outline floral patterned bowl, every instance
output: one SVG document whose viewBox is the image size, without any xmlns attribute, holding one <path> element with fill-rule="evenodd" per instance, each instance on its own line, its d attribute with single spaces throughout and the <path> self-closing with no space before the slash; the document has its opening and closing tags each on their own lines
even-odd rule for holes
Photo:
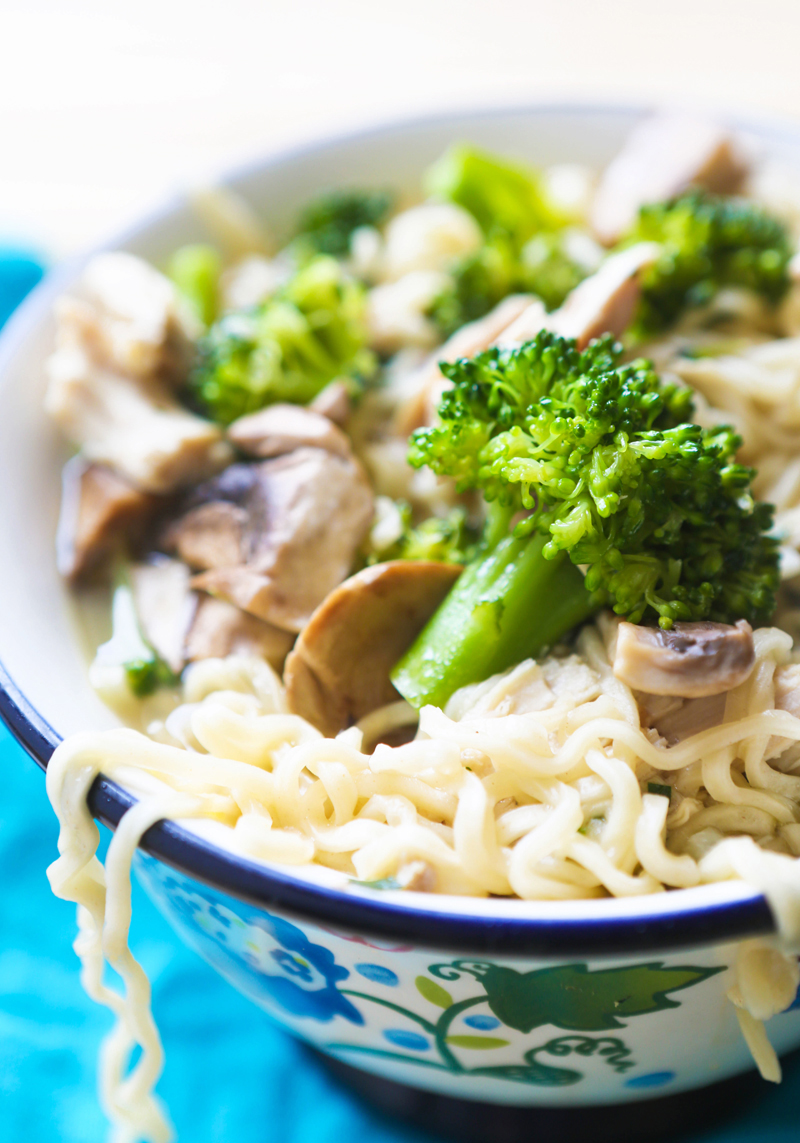
<svg viewBox="0 0 800 1143">
<path fill-rule="evenodd" d="M 749 1069 L 752 1064 L 727 995 L 738 941 L 771 931 L 774 923 L 764 898 L 739 883 L 727 883 L 636 899 L 563 902 L 458 899 L 351 885 L 334 889 L 305 873 L 257 864 L 220 849 L 201 828 L 160 823 L 146 833 L 137 863 L 139 877 L 178 933 L 235 986 L 287 1028 L 339 1062 L 443 1095 L 498 1104 L 569 1107 L 615 1104 L 696 1088 Z M 81 269 L 72 265 L 34 291 L 0 338 L 0 480 L 7 493 L 0 501 L 0 657 L 0 713 L 19 740 L 44 767 L 61 735 L 81 728 L 114 724 L 89 687 L 81 645 L 67 595 L 56 574 L 52 549 L 63 450 L 42 412 L 42 363 L 52 344 L 51 302 Z M 321 185 L 376 184 L 412 191 L 423 168 L 452 140 L 460 138 L 548 163 L 577 160 L 600 165 L 613 154 L 639 113 L 631 110 L 544 107 L 445 117 L 391 126 L 272 159 L 229 180 L 280 229 L 305 197 Z M 205 237 L 186 202 L 180 200 L 112 244 L 158 261 L 176 245 Z M 93 813 L 113 827 L 133 800 L 121 787 L 100 778 L 90 796 Z M 800 167 L 800 132 L 750 127 L 751 141 Z M 779 1053 L 800 1045 L 800 1010 L 790 1010 L 772 1020 L 769 1033 Z"/>
</svg>

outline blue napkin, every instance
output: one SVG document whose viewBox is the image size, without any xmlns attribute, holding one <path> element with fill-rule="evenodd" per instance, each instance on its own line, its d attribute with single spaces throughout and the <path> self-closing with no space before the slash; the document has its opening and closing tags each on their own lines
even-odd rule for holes
<svg viewBox="0 0 800 1143">
<path fill-rule="evenodd" d="M 85 997 L 78 980 L 78 963 L 71 947 L 75 934 L 75 910 L 51 895 L 44 870 L 56 855 L 57 826 L 45 795 L 43 775 L 0 724 L 0 1082 L 0 1139 L 5 1143 L 103 1143 L 107 1130 L 94 1093 L 98 1044 L 110 1025 L 110 1016 Z M 140 888 L 134 885 L 131 944 L 153 983 L 153 1009 L 165 1043 L 167 1065 L 158 1090 L 170 1109 L 181 1143 L 426 1143 L 430 1138 L 377 1116 L 331 1079 L 323 1068 L 180 942 Z M 683 1138 L 679 1143 L 796 1143 L 800 1135 L 800 1060 L 792 1060 L 780 1089 L 764 1084 L 763 1093 L 731 1127 Z M 16 252 L 5 262 L 0 252 L 0 315 L 18 301 L 37 279 L 35 260 Z"/>
</svg>

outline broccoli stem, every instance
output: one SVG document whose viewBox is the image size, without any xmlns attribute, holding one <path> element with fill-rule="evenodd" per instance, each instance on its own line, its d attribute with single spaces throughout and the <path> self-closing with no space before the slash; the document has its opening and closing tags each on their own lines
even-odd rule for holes
<svg viewBox="0 0 800 1143">
<path fill-rule="evenodd" d="M 512 510 L 492 504 L 481 549 L 462 574 L 454 588 L 392 672 L 392 682 L 410 704 L 418 708 L 430 704 L 442 707 L 458 688 L 484 679 L 544 650 L 596 611 L 584 586 L 582 574 L 563 552 L 554 559 L 546 559 L 542 553 L 548 537 L 536 536 L 515 537 L 508 530 Z"/>
</svg>

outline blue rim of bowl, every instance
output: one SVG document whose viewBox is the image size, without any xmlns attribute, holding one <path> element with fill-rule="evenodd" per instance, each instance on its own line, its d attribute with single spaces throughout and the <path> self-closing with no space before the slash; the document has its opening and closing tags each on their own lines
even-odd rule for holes
<svg viewBox="0 0 800 1143">
<path fill-rule="evenodd" d="M 280 909 L 302 919 L 386 940 L 416 943 L 434 949 L 543 957 L 592 957 L 669 951 L 731 941 L 775 931 L 774 918 L 764 896 L 748 889 L 728 900 L 691 902 L 694 889 L 658 896 L 653 905 L 675 901 L 675 907 L 621 913 L 592 910 L 589 916 L 547 916 L 549 902 L 542 903 L 541 916 L 524 915 L 526 903 L 515 903 L 501 915 L 460 912 L 449 897 L 446 908 L 419 908 L 405 902 L 419 895 L 363 890 L 351 892 L 304 880 L 221 849 L 174 822 L 162 821 L 150 828 L 142 837 L 141 848 L 152 856 L 211 887 L 261 907 Z M 560 103 L 450 111 L 369 127 L 288 149 L 234 170 L 220 180 L 221 185 L 235 183 L 256 172 L 353 141 L 397 131 L 496 114 L 616 114 L 634 117 L 646 113 L 645 107 Z M 61 737 L 27 699 L 0 662 L 0 717 L 19 743 L 44 770 Z M 9 320 L 0 337 L 0 372 L 91 253 L 63 264 L 36 287 Z M 137 799 L 118 784 L 99 775 L 87 798 L 93 815 L 112 829 Z M 182 201 L 177 197 L 99 248 L 119 248 Z M 740 126 L 762 136 L 797 138 L 798 129 L 787 123 L 735 120 Z M 585 904 L 623 904 L 619 902 L 594 902 Z"/>
</svg>

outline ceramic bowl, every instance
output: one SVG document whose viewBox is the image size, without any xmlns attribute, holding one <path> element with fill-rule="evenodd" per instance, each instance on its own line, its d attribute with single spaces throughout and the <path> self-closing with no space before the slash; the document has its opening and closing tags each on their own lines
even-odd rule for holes
<svg viewBox="0 0 800 1143">
<path fill-rule="evenodd" d="M 448 1096 L 499 1104 L 572 1106 L 622 1103 L 706 1085 L 752 1067 L 728 999 L 736 942 L 773 929 L 765 899 L 741 884 L 729 883 L 635 899 L 561 903 L 465 899 L 349 887 L 335 890 L 286 867 L 270 867 L 233 856 L 190 827 L 162 822 L 145 835 L 137 873 L 177 932 L 235 986 L 296 1035 L 348 1065 Z M 0 339 L 0 530 L 0 655 L 4 664 L 0 710 L 17 738 L 43 766 L 63 733 L 115 722 L 90 689 L 69 599 L 55 570 L 53 546 L 61 465 L 66 451 L 42 411 L 43 360 L 52 347 L 52 300 L 81 269 L 76 264 L 53 276 L 28 299 Z M 405 122 L 313 146 L 260 163 L 228 180 L 282 233 L 303 201 L 322 185 L 383 185 L 413 192 L 422 170 L 453 140 L 464 140 L 541 163 L 580 161 L 600 166 L 612 156 L 641 112 L 628 109 L 537 107 Z M 176 201 L 112 244 L 160 262 L 175 246 L 207 237 L 186 201 Z M 800 168 L 800 134 L 752 124 L 747 133 L 758 146 Z M 93 812 L 113 827 L 132 798 L 110 781 L 98 780 L 91 794 Z M 774 1018 L 768 1031 L 779 1053 L 800 1045 L 800 1009 Z"/>
</svg>

